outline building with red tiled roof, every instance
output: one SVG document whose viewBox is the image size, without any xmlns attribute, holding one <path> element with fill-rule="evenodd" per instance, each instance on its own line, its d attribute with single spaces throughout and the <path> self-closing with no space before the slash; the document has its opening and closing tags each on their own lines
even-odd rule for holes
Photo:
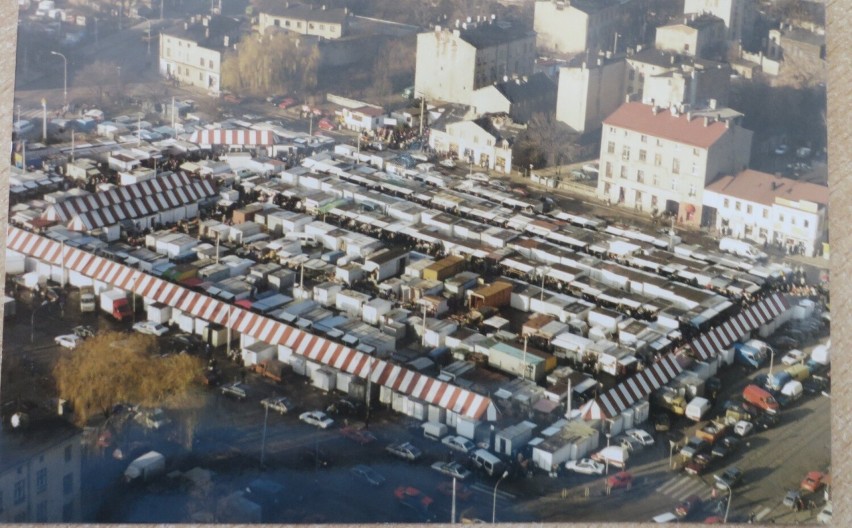
<svg viewBox="0 0 852 528">
<path fill-rule="evenodd" d="M 745 170 L 734 175 L 726 175 L 707 186 L 704 193 L 704 206 L 712 225 L 730 236 L 748 239 L 758 243 L 780 243 L 786 247 L 799 248 L 809 255 L 820 249 L 820 244 L 827 241 L 827 217 L 829 193 L 827 186 L 780 177 L 753 170 Z"/>
<path fill-rule="evenodd" d="M 636 102 L 629 102 L 622 105 L 603 122 L 599 177 L 597 189 L 597 198 L 622 206 L 648 212 L 665 211 L 675 214 L 679 222 L 695 226 L 706 224 L 709 220 L 702 215 L 703 191 L 707 184 L 722 175 L 739 172 L 747 167 L 750 159 L 752 132 L 738 125 L 741 114 L 706 111 L 702 112 L 700 117 L 690 112 L 679 112 L 676 108 L 665 109 Z"/>
</svg>

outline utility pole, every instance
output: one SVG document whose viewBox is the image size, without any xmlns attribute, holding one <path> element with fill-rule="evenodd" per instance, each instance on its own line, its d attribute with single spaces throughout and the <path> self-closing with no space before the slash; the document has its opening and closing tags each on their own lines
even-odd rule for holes
<svg viewBox="0 0 852 528">
<path fill-rule="evenodd" d="M 567 380 L 566 403 L 566 416 L 565 414 L 566 419 L 570 419 L 571 412 L 572 408 L 572 382 L 570 377 L 568 377 Z"/>
<path fill-rule="evenodd" d="M 527 363 L 527 355 L 528 339 L 528 335 L 524 335 L 523 361 L 522 372 L 522 379 L 526 379 L 525 375 L 526 371 Z"/>
<path fill-rule="evenodd" d="M 423 125 L 424 127 L 423 119 L 425 103 L 425 97 L 421 96 L 420 120 L 419 129 L 419 136 L 422 137 L 423 133 Z"/>
<path fill-rule="evenodd" d="M 46 141 L 47 137 L 47 112 L 46 99 L 42 97 L 41 101 L 43 113 L 42 141 Z"/>
<path fill-rule="evenodd" d="M 73 162 L 75 159 L 75 132 L 73 128 L 71 131 L 71 161 Z"/>
<path fill-rule="evenodd" d="M 175 138 L 177 134 L 176 129 L 176 125 L 175 104 L 175 98 L 176 97 L 172 96 L 171 115 L 172 128 L 174 133 Z"/>
</svg>

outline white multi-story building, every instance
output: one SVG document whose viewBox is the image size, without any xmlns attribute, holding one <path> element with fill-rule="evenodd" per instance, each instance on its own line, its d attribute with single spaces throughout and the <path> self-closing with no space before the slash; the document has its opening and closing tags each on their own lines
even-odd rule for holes
<svg viewBox="0 0 852 528">
<path fill-rule="evenodd" d="M 733 42 L 747 41 L 752 37 L 752 33 L 755 23 L 756 9 L 754 0 L 684 0 L 684 14 L 697 14 L 708 13 L 716 16 L 724 21 L 726 30 L 726 40 Z"/>
<path fill-rule="evenodd" d="M 625 13 L 625 2 L 614 0 L 539 0 L 535 2 L 534 27 L 540 48 L 561 53 L 577 53 L 585 51 L 611 50 L 616 44 L 615 35 L 620 29 L 622 21 L 621 15 Z"/>
<path fill-rule="evenodd" d="M 625 100 L 625 79 L 626 63 L 623 56 L 615 58 L 600 56 L 589 61 L 577 59 L 567 67 L 559 68 L 558 89 L 556 108 L 556 118 L 580 133 L 599 129 L 604 118 L 616 110 Z"/>
<path fill-rule="evenodd" d="M 731 69 L 727 64 L 688 56 L 666 51 L 648 48 L 626 56 L 626 73 L 625 86 L 626 94 L 646 104 L 652 104 L 662 107 L 686 105 L 699 107 L 709 105 L 711 100 L 720 105 L 725 106 L 729 95 Z"/>
<path fill-rule="evenodd" d="M 436 122 L 430 130 L 429 145 L 438 155 L 447 155 L 467 161 L 471 161 L 480 167 L 510 175 L 512 164 L 512 143 L 517 134 L 523 128 L 516 126 L 507 115 L 501 115 L 487 115 L 473 120 L 457 120 L 445 122 Z"/>
<path fill-rule="evenodd" d="M 709 57 L 719 55 L 724 51 L 723 44 L 726 39 L 726 28 L 723 20 L 711 14 L 693 15 L 686 17 L 683 23 L 670 24 L 656 28 L 655 45 L 657 49 L 671 51 L 685 55 L 699 57 Z"/>
<path fill-rule="evenodd" d="M 669 110 L 636 102 L 630 102 L 622 105 L 603 122 L 599 177 L 597 189 L 597 197 L 625 207 L 646 211 L 666 211 L 676 215 L 679 221 L 689 225 L 697 226 L 707 222 L 702 216 L 703 192 L 706 185 L 724 174 L 736 173 L 748 167 L 753 133 L 736 124 L 740 116 L 733 113 L 729 119 L 719 120 L 707 114 L 698 118 L 690 112 L 680 114 L 675 107 Z"/>
<path fill-rule="evenodd" d="M 0 522 L 17 524 L 30 523 L 62 523 L 79 522 L 83 519 L 81 497 L 82 460 L 79 430 L 56 418 L 29 424 L 22 432 L 7 429 L 0 433 Z"/>
<path fill-rule="evenodd" d="M 473 91 L 513 76 L 529 76 L 533 74 L 535 59 L 535 32 L 514 26 L 509 23 L 492 19 L 457 23 L 453 30 L 436 26 L 433 31 L 418 34 L 417 42 L 415 82 L 415 93 L 428 99 L 469 105 L 473 104 Z"/>
<path fill-rule="evenodd" d="M 269 27 L 280 28 L 307 36 L 314 36 L 329 39 L 338 39 L 348 34 L 349 26 L 348 19 L 349 15 L 348 8 L 328 9 L 324 6 L 316 8 L 311 5 L 292 4 L 288 2 L 284 5 L 272 6 L 261 12 L 258 17 L 258 25 L 262 34 Z"/>
<path fill-rule="evenodd" d="M 220 16 L 202 16 L 185 22 L 174 28 L 163 31 L 160 39 L 159 68 L 161 76 L 216 93 L 221 90 L 221 69 L 224 51 L 235 45 L 239 36 L 239 23 L 236 19 Z"/>
<path fill-rule="evenodd" d="M 828 186 L 799 181 L 753 170 L 746 170 L 733 175 L 726 175 L 707 186 L 704 193 L 704 204 L 716 229 L 729 236 L 748 239 L 760 243 L 778 243 L 792 250 L 801 247 L 806 255 L 813 255 L 827 239 Z"/>
</svg>

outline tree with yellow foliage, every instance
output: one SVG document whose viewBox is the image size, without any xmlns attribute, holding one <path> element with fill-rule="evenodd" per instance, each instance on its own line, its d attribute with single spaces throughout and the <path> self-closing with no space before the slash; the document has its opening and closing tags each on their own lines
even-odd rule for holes
<svg viewBox="0 0 852 528">
<path fill-rule="evenodd" d="M 192 385 L 199 380 L 203 366 L 200 359 L 186 354 L 159 357 L 157 339 L 153 336 L 134 333 L 106 332 L 83 341 L 77 348 L 60 358 L 53 371 L 60 397 L 69 401 L 73 407 L 77 423 L 83 426 L 95 413 L 101 413 L 107 418 L 117 403 L 133 403 L 148 406 L 161 405 L 171 399 L 183 396 Z"/>
</svg>

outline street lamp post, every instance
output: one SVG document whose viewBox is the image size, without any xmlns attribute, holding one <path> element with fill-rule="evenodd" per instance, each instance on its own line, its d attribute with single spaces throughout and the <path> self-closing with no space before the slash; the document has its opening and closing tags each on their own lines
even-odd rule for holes
<svg viewBox="0 0 852 528">
<path fill-rule="evenodd" d="M 496 523 L 496 510 L 497 488 L 502 481 L 509 475 L 508 471 L 504 471 L 504 472 L 500 478 L 496 483 L 494 489 L 493 496 L 492 519 L 492 524 Z"/>
<path fill-rule="evenodd" d="M 727 524 L 728 517 L 733 493 L 731 488 L 729 484 L 720 480 L 715 481 L 720 482 L 727 488 L 728 494 L 728 498 L 724 517 L 723 524 Z"/>
<path fill-rule="evenodd" d="M 669 465 L 669 469 L 672 469 L 673 461 L 673 452 L 676 444 L 675 441 L 670 439 L 669 441 L 670 445 Z"/>
<path fill-rule="evenodd" d="M 147 17 L 141 16 L 139 17 L 147 22 L 147 56 L 149 56 L 150 58 L 151 50 L 151 21 Z"/>
<path fill-rule="evenodd" d="M 63 107 L 67 109 L 67 59 L 65 55 L 59 52 L 51 51 L 50 53 L 53 55 L 59 56 L 63 59 L 63 63 L 64 69 L 63 68 L 64 75 L 63 80 L 64 78 L 63 85 Z"/>
<path fill-rule="evenodd" d="M 30 343 L 32 344 L 34 341 L 34 321 L 35 315 L 38 309 L 43 307 L 48 304 L 48 300 L 44 300 L 41 304 L 37 306 L 32 310 L 31 317 L 31 336 Z"/>
<path fill-rule="evenodd" d="M 768 375 L 772 376 L 773 369 L 774 363 L 774 349 L 770 348 L 769 347 L 770 355 L 770 361 Z"/>
</svg>

